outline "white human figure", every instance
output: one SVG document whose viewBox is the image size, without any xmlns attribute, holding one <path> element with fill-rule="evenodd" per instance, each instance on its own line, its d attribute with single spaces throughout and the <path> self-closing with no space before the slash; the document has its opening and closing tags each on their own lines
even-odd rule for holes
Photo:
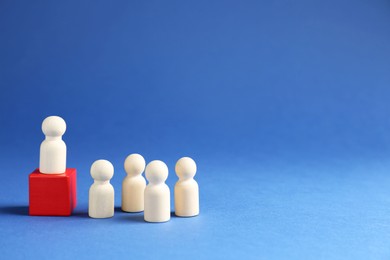
<svg viewBox="0 0 390 260">
<path fill-rule="evenodd" d="M 105 160 L 96 160 L 92 165 L 90 171 L 92 177 L 94 181 L 89 190 L 89 206 L 88 213 L 91 218 L 111 218 L 114 214 L 114 187 L 110 184 L 110 180 L 113 176 L 114 172 L 114 167 L 109 161 Z"/>
<path fill-rule="evenodd" d="M 130 154 L 126 159 L 124 163 L 124 167 L 127 174 L 122 183 L 122 210 L 126 212 L 139 212 L 144 210 L 144 191 L 146 186 L 146 182 L 142 174 L 145 169 L 145 160 L 141 155 L 137 154 Z"/>
<path fill-rule="evenodd" d="M 146 167 L 145 174 L 148 181 L 149 182 L 145 189 L 144 197 L 144 217 L 145 221 L 150 222 L 165 222 L 170 220 L 170 188 L 164 183 L 168 176 L 168 168 L 164 162 L 156 160 L 149 163 Z"/>
<path fill-rule="evenodd" d="M 197 182 L 192 178 L 196 175 L 197 168 L 196 164 L 193 159 L 187 157 L 183 157 L 177 161 L 175 168 L 176 174 L 179 178 L 179 179 L 175 185 L 174 190 L 175 215 L 182 217 L 188 217 L 195 216 L 199 214 L 199 188 Z"/>
<path fill-rule="evenodd" d="M 43 121 L 42 126 L 42 130 L 45 135 L 45 140 L 41 144 L 40 149 L 40 153 L 39 172 L 46 174 L 63 174 L 66 170 L 66 150 L 67 150 L 65 142 L 61 139 L 66 130 L 66 124 L 64 120 L 60 117 L 56 116 L 49 116 Z"/>
</svg>

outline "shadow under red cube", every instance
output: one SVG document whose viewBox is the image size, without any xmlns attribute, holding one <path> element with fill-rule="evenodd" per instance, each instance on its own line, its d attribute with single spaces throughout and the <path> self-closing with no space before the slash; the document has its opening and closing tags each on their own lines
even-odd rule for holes
<svg viewBox="0 0 390 260">
<path fill-rule="evenodd" d="M 43 174 L 37 169 L 29 175 L 29 215 L 44 216 L 70 216 L 77 203 L 76 184 L 76 169 L 72 168 L 67 168 L 65 173 L 61 174 Z"/>
</svg>

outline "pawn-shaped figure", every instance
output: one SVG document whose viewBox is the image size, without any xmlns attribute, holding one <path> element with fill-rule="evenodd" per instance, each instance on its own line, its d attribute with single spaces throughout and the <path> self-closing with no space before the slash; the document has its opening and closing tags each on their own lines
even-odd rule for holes
<svg viewBox="0 0 390 260">
<path fill-rule="evenodd" d="M 167 165 L 163 161 L 156 160 L 149 163 L 146 168 L 145 173 L 146 177 L 149 182 L 145 189 L 144 196 L 144 217 L 145 221 L 150 222 L 165 222 L 170 220 L 170 188 L 164 183 L 168 176 L 168 169 Z"/>
<path fill-rule="evenodd" d="M 195 216 L 199 214 L 199 190 L 197 182 L 192 178 L 196 175 L 197 168 L 196 164 L 193 159 L 187 157 L 183 157 L 177 161 L 175 168 L 176 174 L 179 178 L 179 179 L 175 185 L 174 190 L 175 216 L 184 217 L 190 217 Z"/>
<path fill-rule="evenodd" d="M 94 179 L 94 183 L 91 186 L 89 190 L 89 208 L 88 213 L 91 218 L 111 218 L 114 214 L 114 187 L 110 184 L 110 180 L 113 176 L 114 172 L 114 167 L 109 161 L 105 160 L 96 160 L 92 165 L 90 170 L 92 178 Z"/>
<path fill-rule="evenodd" d="M 66 129 L 66 124 L 64 120 L 60 117 L 56 116 L 50 116 L 45 119 L 42 124 L 42 130 L 46 137 L 44 141 L 41 144 L 40 149 L 40 153 L 39 172 L 46 174 L 63 174 L 66 170 L 66 145 L 61 136 L 65 133 Z"/>
<path fill-rule="evenodd" d="M 130 154 L 126 159 L 124 163 L 124 167 L 127 174 L 122 183 L 122 210 L 126 212 L 140 212 L 144 210 L 144 191 L 146 186 L 146 182 L 142 174 L 145 169 L 145 160 L 141 155 L 137 154 Z"/>
</svg>

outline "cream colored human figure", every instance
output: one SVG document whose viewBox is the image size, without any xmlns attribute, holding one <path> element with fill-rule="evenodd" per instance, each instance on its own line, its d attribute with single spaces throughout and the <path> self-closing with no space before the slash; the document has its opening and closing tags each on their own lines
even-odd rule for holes
<svg viewBox="0 0 390 260">
<path fill-rule="evenodd" d="M 149 163 L 146 167 L 145 173 L 146 177 L 149 182 L 145 189 L 145 193 L 144 194 L 145 198 L 144 207 L 144 217 L 145 221 L 150 222 L 165 222 L 170 220 L 170 188 L 164 183 L 168 176 L 168 169 L 165 163 L 158 160 L 156 160 Z"/>
<path fill-rule="evenodd" d="M 193 159 L 187 157 L 183 157 L 177 161 L 175 168 L 176 173 L 179 179 L 175 185 L 174 190 L 175 215 L 182 217 L 190 217 L 195 216 L 199 214 L 199 190 L 197 182 L 192 178 L 196 175 L 197 168 L 196 164 Z"/>
<path fill-rule="evenodd" d="M 124 167 L 127 174 L 122 183 L 122 210 L 126 212 L 139 212 L 144 210 L 144 191 L 146 186 L 146 182 L 142 174 L 145 169 L 145 160 L 141 155 L 137 154 L 130 154 L 126 159 L 124 163 Z"/>
<path fill-rule="evenodd" d="M 63 174 L 66 170 L 66 150 L 67 150 L 65 142 L 61 139 L 66 130 L 66 124 L 64 120 L 60 117 L 56 116 L 49 116 L 43 121 L 42 126 L 42 130 L 45 135 L 45 140 L 41 144 L 40 149 L 40 153 L 39 172 L 46 174 Z"/>
<path fill-rule="evenodd" d="M 114 214 L 114 187 L 110 184 L 110 180 L 113 176 L 114 172 L 114 167 L 109 161 L 105 160 L 96 160 L 92 165 L 90 171 L 92 177 L 94 181 L 89 190 L 89 204 L 88 213 L 91 218 L 111 218 Z"/>
</svg>

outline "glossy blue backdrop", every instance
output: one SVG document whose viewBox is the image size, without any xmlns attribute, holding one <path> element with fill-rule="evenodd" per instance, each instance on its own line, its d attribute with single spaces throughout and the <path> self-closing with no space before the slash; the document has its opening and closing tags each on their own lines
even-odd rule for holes
<svg viewBox="0 0 390 260">
<path fill-rule="evenodd" d="M 390 29 L 390 1 L 280 1 L 0 1 L 0 143 L 1 183 L 0 248 L 4 259 L 33 257 L 56 258 L 85 258 L 95 255 L 96 259 L 120 259 L 142 257 L 202 258 L 313 259 L 388 259 L 390 255 Z M 173 170 L 176 160 L 182 156 L 191 156 L 197 161 L 201 200 L 201 216 L 187 219 L 173 218 L 166 224 L 145 224 L 141 214 L 124 214 L 118 208 L 114 219 L 94 220 L 87 217 L 88 188 L 92 182 L 88 169 L 94 160 L 104 158 L 113 162 L 116 171 L 112 182 L 116 190 L 116 206 L 120 207 L 120 192 L 124 157 L 133 152 L 142 153 L 148 161 L 161 158 L 171 168 L 168 182 L 172 192 L 176 177 Z M 28 202 L 27 175 L 38 166 L 39 145 L 43 138 L 40 128 L 41 121 L 48 115 L 60 115 L 67 121 L 68 128 L 64 138 L 68 146 L 68 166 L 78 168 L 78 205 L 74 217 L 27 217 Z"/>
</svg>

